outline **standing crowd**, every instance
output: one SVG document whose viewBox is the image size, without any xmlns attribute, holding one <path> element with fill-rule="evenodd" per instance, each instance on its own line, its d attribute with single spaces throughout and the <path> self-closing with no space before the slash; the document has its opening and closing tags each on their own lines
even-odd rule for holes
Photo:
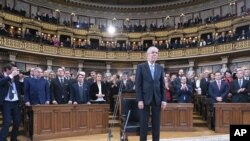
<svg viewBox="0 0 250 141">
<path fill-rule="evenodd" d="M 8 134 L 9 126 L 13 125 L 11 137 L 11 141 L 17 141 L 18 129 L 21 122 L 22 112 L 24 105 L 28 107 L 33 105 L 42 104 L 73 104 L 110 103 L 110 111 L 113 111 L 115 102 L 113 96 L 119 93 L 134 93 L 136 88 L 135 83 L 135 75 L 128 75 L 128 73 L 123 73 L 121 76 L 117 74 L 111 75 L 109 74 L 104 76 L 100 73 L 93 70 L 87 78 L 85 71 L 81 71 L 75 76 L 73 75 L 63 67 L 57 69 L 56 73 L 47 70 L 43 71 L 40 67 L 32 68 L 31 67 L 29 75 L 25 76 L 23 72 L 18 69 L 14 64 L 6 64 L 3 68 L 3 72 L 0 76 L 0 104 L 3 117 L 3 125 L 0 134 L 0 141 L 5 141 Z M 230 71 L 212 73 L 206 72 L 202 75 L 196 77 L 194 73 L 186 75 L 183 69 L 179 70 L 178 74 L 172 74 L 166 73 L 164 79 L 166 91 L 165 90 L 166 101 L 169 103 L 175 102 L 182 103 L 192 103 L 194 93 L 195 94 L 200 94 L 209 97 L 212 105 L 217 102 L 229 102 L 240 103 L 249 102 L 250 84 L 249 78 L 250 73 L 249 69 L 242 70 L 240 67 L 233 76 Z M 32 124 L 33 113 L 29 111 L 28 115 Z M 32 127 L 31 125 L 30 135 L 32 138 Z"/>
</svg>

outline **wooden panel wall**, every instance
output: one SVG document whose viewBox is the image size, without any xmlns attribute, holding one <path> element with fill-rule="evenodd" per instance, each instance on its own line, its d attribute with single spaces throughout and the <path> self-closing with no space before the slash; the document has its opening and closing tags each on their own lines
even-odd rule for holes
<svg viewBox="0 0 250 141">
<path fill-rule="evenodd" d="M 68 137 L 70 136 L 85 135 L 103 133 L 108 133 L 108 123 L 109 105 L 105 104 L 95 104 L 87 105 L 45 105 L 33 106 L 32 109 L 34 113 L 34 123 L 33 127 L 34 131 L 33 139 L 37 141 L 39 140 Z"/>
<path fill-rule="evenodd" d="M 250 103 L 216 103 L 215 106 L 215 131 L 218 132 L 225 133 L 229 133 L 231 124 L 250 124 Z"/>
</svg>

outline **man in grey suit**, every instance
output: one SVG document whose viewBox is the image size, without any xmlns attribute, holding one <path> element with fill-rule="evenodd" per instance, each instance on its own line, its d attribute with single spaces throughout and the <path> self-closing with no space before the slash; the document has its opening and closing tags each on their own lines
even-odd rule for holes
<svg viewBox="0 0 250 141">
<path fill-rule="evenodd" d="M 163 67 L 156 63 L 156 62 L 158 58 L 158 49 L 153 46 L 147 49 L 147 62 L 140 64 L 137 66 L 136 77 L 136 98 L 138 102 L 138 107 L 140 110 L 140 141 L 146 141 L 147 139 L 148 123 L 150 112 L 151 108 L 152 130 L 153 141 L 159 141 L 160 133 L 160 117 L 161 107 L 163 110 L 165 109 L 167 104 L 166 101 L 165 90 L 164 75 L 164 71 Z"/>
</svg>

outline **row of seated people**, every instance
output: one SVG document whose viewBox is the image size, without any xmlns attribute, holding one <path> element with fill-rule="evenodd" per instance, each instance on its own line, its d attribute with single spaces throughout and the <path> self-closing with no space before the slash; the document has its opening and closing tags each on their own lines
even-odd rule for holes
<svg viewBox="0 0 250 141">
<path fill-rule="evenodd" d="M 120 27 L 116 26 L 117 30 L 119 30 L 119 32 L 138 32 L 157 31 L 172 28 L 178 29 L 179 28 L 185 28 L 195 26 L 204 23 L 206 24 L 215 22 L 232 17 L 234 17 L 237 15 L 229 13 L 224 16 L 217 15 L 213 16 L 209 16 L 206 18 L 202 19 L 201 17 L 197 16 L 193 18 L 189 18 L 189 19 L 183 22 L 179 22 L 174 25 L 170 25 L 169 19 L 170 17 L 165 19 L 165 20 L 162 24 L 157 26 L 155 23 L 152 23 L 148 26 L 144 24 L 145 25 L 137 24 L 131 24 L 128 19 L 127 23 Z M 31 17 L 32 18 L 42 21 L 47 22 L 54 24 L 60 24 L 61 20 L 51 13 L 47 13 L 38 11 L 35 16 L 33 13 Z M 71 27 L 85 29 L 89 29 L 92 25 L 96 25 L 95 24 L 86 22 L 80 22 L 78 18 L 74 18 L 71 20 L 63 20 L 62 24 L 68 27 Z M 23 16 L 27 15 L 26 14 L 26 11 L 22 9 L 21 10 L 17 10 L 13 7 L 12 9 L 8 3 L 4 6 L 3 10 L 7 12 L 9 12 Z M 246 15 L 250 13 L 250 9 L 249 8 L 245 10 L 242 6 L 241 15 Z M 100 24 L 98 26 L 101 31 L 107 31 L 107 25 Z M 201 21 L 205 20 L 204 21 L 204 22 Z"/>
<path fill-rule="evenodd" d="M 8 25 L 6 26 L 3 24 L 0 30 L 0 35 L 22 39 L 47 45 L 50 45 L 58 47 L 66 47 L 75 48 L 90 49 L 108 51 L 143 51 L 147 50 L 147 49 L 150 44 L 146 43 L 144 44 L 139 43 L 141 42 L 133 43 L 124 43 L 126 42 L 121 43 L 117 42 L 118 43 L 110 42 L 103 42 L 99 44 L 101 45 L 93 45 L 90 43 L 83 39 L 75 39 L 71 41 L 70 37 L 60 38 L 60 39 L 55 35 L 46 34 L 41 32 L 30 29 L 26 29 L 24 36 L 22 37 L 21 33 L 21 29 L 15 28 L 12 29 L 12 27 Z M 238 34 L 234 33 L 230 31 L 228 32 L 224 32 L 216 34 L 214 37 L 210 34 L 207 34 L 207 36 L 202 36 L 200 40 L 199 40 L 195 37 L 186 38 L 182 40 L 180 38 L 163 41 L 159 41 L 155 43 L 152 44 L 161 50 L 176 49 L 181 48 L 200 47 L 210 45 L 215 45 L 224 43 L 228 43 L 234 41 L 249 39 L 250 37 L 250 28 L 246 28 L 241 30 L 242 31 Z"/>
</svg>

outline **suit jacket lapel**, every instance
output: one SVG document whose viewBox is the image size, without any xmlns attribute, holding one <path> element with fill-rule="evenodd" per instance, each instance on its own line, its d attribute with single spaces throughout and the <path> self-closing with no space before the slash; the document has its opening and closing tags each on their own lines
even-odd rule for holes
<svg viewBox="0 0 250 141">
<path fill-rule="evenodd" d="M 57 80 L 60 87 L 63 87 L 59 79 L 59 77 L 57 77 Z"/>
</svg>

